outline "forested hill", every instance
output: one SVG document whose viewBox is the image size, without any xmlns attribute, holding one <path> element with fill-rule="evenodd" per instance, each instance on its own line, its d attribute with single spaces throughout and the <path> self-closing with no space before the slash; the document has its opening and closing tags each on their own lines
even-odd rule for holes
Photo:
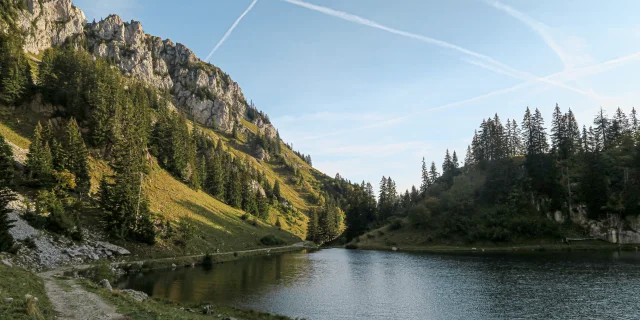
<svg viewBox="0 0 640 320">
<path fill-rule="evenodd" d="M 421 246 L 437 244 L 512 243 L 558 243 L 565 237 L 589 238 L 593 237 L 615 243 L 640 243 L 640 126 L 635 108 L 627 115 L 619 107 L 611 118 L 601 108 L 591 123 L 579 125 L 570 109 L 563 112 L 557 104 L 547 126 L 540 110 L 526 108 L 522 120 L 508 119 L 503 122 L 497 114 L 482 121 L 467 149 L 464 164 L 459 163 L 456 152 L 451 155 L 447 149 L 440 172 L 433 161 L 429 169 L 423 159 L 421 175 L 416 175 L 422 182 L 420 187 L 397 194 L 393 179 L 382 177 L 377 205 L 370 186 L 363 185 L 360 194 L 350 200 L 351 205 L 347 211 L 347 236 L 354 246 Z M 366 237 L 357 237 L 370 230 Z M 386 224 L 383 229 L 375 229 Z"/>
<path fill-rule="evenodd" d="M 344 197 L 354 187 L 347 181 L 333 179 L 312 168 L 311 156 L 295 151 L 282 140 L 267 116 L 244 97 L 239 85 L 220 69 L 199 59 L 184 45 L 146 34 L 139 22 L 123 22 L 116 14 L 97 22 L 87 22 L 82 11 L 67 0 L 13 0 L 0 2 L 0 103 L 2 140 L 14 148 L 5 149 L 4 160 L 11 153 L 21 163 L 4 186 L 26 197 L 28 205 L 25 216 L 33 226 L 80 240 L 86 228 L 104 231 L 109 238 L 121 242 L 143 254 L 167 254 L 240 249 L 272 244 L 293 243 L 308 238 L 323 242 L 337 237 L 343 229 Z"/>
</svg>

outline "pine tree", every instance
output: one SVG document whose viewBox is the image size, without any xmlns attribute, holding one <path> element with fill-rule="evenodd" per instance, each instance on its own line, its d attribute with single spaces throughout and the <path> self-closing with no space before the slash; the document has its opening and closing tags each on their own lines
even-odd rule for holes
<svg viewBox="0 0 640 320">
<path fill-rule="evenodd" d="M 551 135 L 552 147 L 553 152 L 559 152 L 559 150 L 564 141 L 566 134 L 565 122 L 563 118 L 563 114 L 560 109 L 557 103 L 556 103 L 553 114 L 552 119 Z"/>
<path fill-rule="evenodd" d="M 440 176 L 438 172 L 434 161 L 433 163 L 432 161 L 429 174 L 430 178 L 431 184 L 435 184 Z"/>
<path fill-rule="evenodd" d="M 452 170 L 452 160 L 448 149 L 447 148 L 446 152 L 442 166 L 443 175 L 444 174 L 445 174 Z"/>
<path fill-rule="evenodd" d="M 460 165 L 458 159 L 455 149 L 453 152 L 451 163 L 451 168 L 454 169 L 458 169 Z"/>
<path fill-rule="evenodd" d="M 64 160 L 63 168 L 66 169 L 75 174 L 76 178 L 76 183 L 80 189 L 85 192 L 89 192 L 90 182 L 90 178 L 88 164 L 88 153 L 75 118 L 71 118 L 68 122 L 65 129 L 62 141 Z"/>
<path fill-rule="evenodd" d="M 608 149 L 610 141 L 609 137 L 610 129 L 610 121 L 607 117 L 602 108 L 601 107 L 599 112 L 594 120 L 594 125 L 595 125 L 593 137 L 594 140 L 597 135 L 597 140 L 601 141 L 602 147 L 597 146 L 599 147 L 595 150 Z"/>
<path fill-rule="evenodd" d="M 523 148 L 522 144 L 520 128 L 519 128 L 515 119 L 513 119 L 512 122 L 511 127 L 512 133 L 509 139 L 510 139 L 511 151 L 511 156 L 515 156 L 522 155 L 523 153 Z"/>
<path fill-rule="evenodd" d="M 40 123 L 38 123 L 35 128 L 31 145 L 27 156 L 26 167 L 29 178 L 42 184 L 46 184 L 50 181 L 53 169 L 53 161 L 51 151 L 48 142 L 44 141 L 43 136 L 43 129 Z"/>
<path fill-rule="evenodd" d="M 430 186 L 431 182 L 429 177 L 429 173 L 426 164 L 425 159 L 423 156 L 422 163 L 422 176 L 421 174 L 422 182 L 420 188 L 420 193 L 424 195 L 425 194 L 428 187 Z"/>
<path fill-rule="evenodd" d="M 9 230 L 14 226 L 13 223 L 16 220 L 11 220 L 8 215 L 12 210 L 8 206 L 11 201 L 15 199 L 12 191 L 7 187 L 2 187 L 0 190 L 0 252 L 9 252 L 13 250 L 14 246 L 14 239 Z"/>
<path fill-rule="evenodd" d="M 465 157 L 464 164 L 465 167 L 469 167 L 475 164 L 475 160 L 471 146 L 470 144 L 467 149 Z M 425 168 L 426 170 L 426 167 Z"/>
<path fill-rule="evenodd" d="M 273 195 L 275 199 L 279 201 L 283 199 L 282 198 L 279 181 L 277 179 L 274 184 L 273 191 Z"/>
<path fill-rule="evenodd" d="M 636 135 L 637 137 L 639 126 L 637 115 L 635 108 L 632 108 L 631 115 L 630 123 L 631 131 L 635 138 Z"/>
</svg>

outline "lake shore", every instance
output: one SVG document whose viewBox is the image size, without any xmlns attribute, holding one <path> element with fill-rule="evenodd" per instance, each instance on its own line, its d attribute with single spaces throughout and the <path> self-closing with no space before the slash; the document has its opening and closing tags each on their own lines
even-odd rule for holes
<svg viewBox="0 0 640 320">
<path fill-rule="evenodd" d="M 404 246 L 400 244 L 392 246 L 371 244 L 354 244 L 347 245 L 344 247 L 348 249 L 367 250 L 396 251 L 413 252 L 440 253 L 471 253 L 494 252 L 525 252 L 548 251 L 564 251 L 568 252 L 575 251 L 639 251 L 640 245 L 634 244 L 626 244 L 620 245 L 595 241 L 590 243 L 562 244 L 555 244 L 551 243 L 543 244 L 526 244 L 500 245 L 482 244 L 463 246 L 452 245 Z"/>
</svg>

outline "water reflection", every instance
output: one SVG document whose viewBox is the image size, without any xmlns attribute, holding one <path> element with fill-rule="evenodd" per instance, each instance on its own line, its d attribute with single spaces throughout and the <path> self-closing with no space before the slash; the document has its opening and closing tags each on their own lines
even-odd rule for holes
<svg viewBox="0 0 640 320">
<path fill-rule="evenodd" d="M 640 318 L 640 254 L 635 252 L 605 253 L 465 254 L 415 254 L 396 252 L 357 251 L 331 249 L 308 253 L 289 254 L 250 258 L 214 266 L 209 272 L 200 268 L 160 271 L 128 278 L 118 285 L 144 291 L 154 296 L 181 301 L 204 301 L 237 305 L 308 319 L 523 319 Z"/>
</svg>

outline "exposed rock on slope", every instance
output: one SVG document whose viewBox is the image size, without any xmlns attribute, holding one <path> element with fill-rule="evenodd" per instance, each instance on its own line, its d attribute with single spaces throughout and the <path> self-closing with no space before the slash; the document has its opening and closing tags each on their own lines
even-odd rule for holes
<svg viewBox="0 0 640 320">
<path fill-rule="evenodd" d="M 49 47 L 59 45 L 71 40 L 78 45 L 86 45 L 91 53 L 97 56 L 106 58 L 116 64 L 125 75 L 137 78 L 154 87 L 171 92 L 173 103 L 200 123 L 230 133 L 241 118 L 246 118 L 246 101 L 238 84 L 219 68 L 201 61 L 187 46 L 144 33 L 141 22 L 123 22 L 118 15 L 111 15 L 102 21 L 87 23 L 84 13 L 79 9 L 73 6 L 70 0 L 27 0 L 29 10 L 21 12 L 18 26 L 28 34 L 25 50 L 32 53 L 37 53 Z M 256 124 L 265 135 L 273 137 L 276 131 L 272 125 L 259 120 Z"/>
<path fill-rule="evenodd" d="M 27 3 L 28 10 L 20 12 L 17 22 L 18 26 L 27 32 L 24 49 L 28 52 L 35 54 L 52 46 L 61 45 L 69 38 L 83 33 L 86 19 L 84 13 L 79 9 L 72 5 L 71 0 L 28 0 Z"/>
</svg>

